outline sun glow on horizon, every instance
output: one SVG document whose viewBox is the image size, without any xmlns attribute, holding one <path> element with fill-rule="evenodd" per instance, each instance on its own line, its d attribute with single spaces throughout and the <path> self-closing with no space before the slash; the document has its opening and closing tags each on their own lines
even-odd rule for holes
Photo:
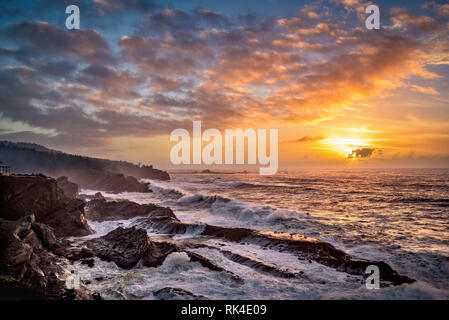
<svg viewBox="0 0 449 320">
<path fill-rule="evenodd" d="M 346 158 L 350 154 L 351 154 L 354 149 L 361 148 L 365 148 L 372 147 L 372 139 L 352 138 L 328 138 L 321 141 L 328 146 L 326 149 L 337 154 L 342 156 Z"/>
</svg>

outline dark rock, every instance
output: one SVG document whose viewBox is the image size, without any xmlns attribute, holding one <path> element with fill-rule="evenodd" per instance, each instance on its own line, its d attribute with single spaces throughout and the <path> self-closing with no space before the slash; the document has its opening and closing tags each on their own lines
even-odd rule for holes
<svg viewBox="0 0 449 320">
<path fill-rule="evenodd" d="M 14 278 L 10 276 L 0 275 L 0 300 L 43 300 L 47 298 L 44 292 L 38 288 L 35 288 L 27 284 L 18 281 Z"/>
<path fill-rule="evenodd" d="M 229 271 L 217 265 L 210 260 L 196 253 L 189 251 L 185 251 L 188 256 L 192 262 L 197 262 L 199 263 L 204 267 L 214 271 L 221 272 L 225 273 L 231 276 L 234 280 L 239 282 L 243 282 L 243 281 L 240 277 Z"/>
<path fill-rule="evenodd" d="M 168 255 L 174 252 L 178 252 L 181 250 L 177 246 L 171 243 L 165 242 L 151 242 L 148 251 L 143 255 L 142 260 L 142 265 L 149 267 L 156 267 L 160 266 Z"/>
<path fill-rule="evenodd" d="M 346 272 L 350 274 L 355 274 L 357 275 L 364 274 L 368 266 L 372 265 L 376 265 L 379 269 L 380 280 L 389 282 L 394 285 L 399 285 L 411 283 L 415 282 L 415 280 L 405 276 L 399 274 L 394 270 L 386 263 L 382 261 L 365 260 L 355 259 L 351 259 L 346 261 L 337 267 L 337 270 Z"/>
<path fill-rule="evenodd" d="M 83 259 L 85 260 L 81 260 L 81 264 L 87 265 L 88 267 L 92 268 L 94 265 L 94 259 Z"/>
<path fill-rule="evenodd" d="M 57 249 L 56 252 L 58 254 L 65 257 L 71 261 L 74 262 L 82 259 L 91 258 L 94 256 L 93 251 L 88 248 L 84 246 L 82 248 L 66 246 L 67 247 L 65 247 L 61 249 Z"/>
<path fill-rule="evenodd" d="M 312 264 L 312 260 L 324 265 L 352 274 L 359 275 L 364 275 L 367 266 L 371 264 L 378 265 L 381 272 L 381 279 L 395 285 L 414 282 L 414 280 L 404 276 L 400 275 L 387 264 L 383 262 L 353 259 L 352 257 L 328 243 L 312 238 L 294 234 L 275 232 L 265 232 L 242 228 L 232 228 L 207 225 L 203 225 L 204 229 L 202 235 L 218 238 L 222 238 L 231 241 L 241 243 L 252 243 L 260 245 L 263 248 L 269 248 L 277 250 L 280 252 L 286 251 L 294 253 L 301 259 L 306 259 Z M 158 230 L 178 232 L 184 233 L 187 228 L 192 228 L 199 227 L 202 225 L 188 224 L 184 224 L 178 221 L 168 220 L 168 223 L 162 224 Z M 260 268 L 268 270 L 270 266 L 263 266 L 259 265 Z M 147 219 L 151 220 L 151 217 Z"/>
<path fill-rule="evenodd" d="M 185 252 L 175 244 L 168 242 L 156 242 L 149 239 L 145 230 L 133 227 L 129 228 L 123 228 L 119 227 L 102 237 L 89 240 L 84 243 L 88 247 L 84 249 L 84 255 L 82 255 L 78 249 L 67 252 L 71 252 L 65 256 L 75 260 L 80 257 L 84 258 L 89 257 L 93 254 L 103 260 L 115 262 L 118 266 L 125 269 L 129 269 L 136 265 L 141 260 L 143 265 L 147 267 L 158 267 L 162 265 L 167 256 L 174 252 Z M 206 258 L 198 254 L 189 251 L 185 251 L 191 261 L 198 262 L 204 267 L 217 272 L 225 272 L 229 274 L 237 280 L 241 280 L 237 276 L 226 270 L 218 266 Z"/>
<path fill-rule="evenodd" d="M 85 189 L 106 191 L 115 193 L 128 192 L 151 192 L 147 184 L 139 182 L 136 178 L 119 173 L 115 173 L 102 170 L 88 169 L 84 170 L 79 170 L 68 174 L 71 180 L 75 182 L 80 186 Z"/>
<path fill-rule="evenodd" d="M 57 236 L 85 236 L 93 233 L 92 229 L 89 227 L 87 222 L 85 218 L 84 207 L 84 201 L 77 199 L 73 199 L 68 202 L 66 207 L 57 211 L 43 219 L 42 221 L 49 225 L 53 227 Z"/>
<path fill-rule="evenodd" d="M 150 241 L 145 230 L 133 228 L 123 228 L 119 227 L 104 236 L 90 240 L 86 242 L 87 247 L 92 251 L 94 255 L 105 261 L 114 261 L 120 268 L 129 269 L 136 265 L 141 258 L 147 251 L 149 249 Z"/>
<path fill-rule="evenodd" d="M 299 275 L 304 273 L 303 272 L 297 273 L 291 272 L 287 270 L 283 270 L 272 264 L 264 262 L 235 253 L 230 251 L 224 250 L 219 250 L 224 256 L 232 261 L 249 267 L 260 272 L 268 273 L 270 275 L 282 278 L 293 278 L 302 277 Z"/>
<path fill-rule="evenodd" d="M 64 208 L 68 199 L 58 187 L 55 180 L 51 179 L 34 176 L 0 176 L 0 217 L 10 220 L 16 220 L 26 215 L 33 214 L 38 218 L 43 217 L 57 210 Z"/>
<path fill-rule="evenodd" d="M 92 199 L 94 200 L 97 199 L 97 200 L 100 199 L 104 199 L 104 197 L 101 192 L 96 192 L 98 193 L 95 193 Z"/>
<path fill-rule="evenodd" d="M 161 300 L 207 300 L 207 298 L 201 295 L 197 295 L 190 292 L 186 290 L 178 288 L 174 288 L 166 287 L 161 289 L 154 292 L 153 291 L 153 295 L 157 298 Z"/>
<path fill-rule="evenodd" d="M 65 280 L 69 274 L 65 268 L 70 265 L 70 261 L 46 249 L 49 248 L 59 246 L 59 242 L 49 227 L 41 224 L 35 223 L 33 215 L 21 218 L 15 221 L 6 220 L 0 218 L 0 273 L 10 276 L 22 286 L 42 293 L 46 299 L 93 299 L 93 293 L 86 288 L 82 286 L 76 289 L 68 289 L 65 284 Z"/>
<path fill-rule="evenodd" d="M 101 192 L 98 192 L 93 195 L 80 194 L 76 197 L 84 201 L 99 200 L 103 199 L 106 200 L 106 199 Z"/>
<path fill-rule="evenodd" d="M 142 205 L 129 201 L 106 201 L 105 199 L 91 200 L 87 205 L 87 216 L 89 220 L 96 221 L 119 220 L 128 219 L 140 216 L 150 216 L 154 221 L 171 220 L 179 221 L 178 220 L 171 209 L 158 206 L 154 204 L 146 204 Z"/>
<path fill-rule="evenodd" d="M 68 198 L 58 186 L 56 180 L 37 176 L 0 176 L 0 217 L 10 220 L 16 220 L 22 217 L 30 214 L 34 214 L 36 221 L 51 226 L 57 236 L 83 236 L 92 233 L 84 217 L 84 203 L 80 200 Z"/>
<path fill-rule="evenodd" d="M 57 248 L 62 246 L 62 242 L 58 239 L 54 233 L 54 229 L 49 226 L 41 223 L 32 223 L 31 227 L 41 241 L 44 247 L 50 250 L 54 250 Z"/>
<path fill-rule="evenodd" d="M 240 242 L 244 239 L 250 236 L 254 235 L 254 231 L 249 229 L 241 228 L 230 228 L 214 226 L 210 225 L 206 225 L 204 231 L 203 230 L 203 235 L 211 236 L 219 238 L 223 238 L 229 240 L 229 241 Z"/>
<path fill-rule="evenodd" d="M 186 254 L 187 254 L 191 261 L 200 263 L 202 266 L 211 270 L 222 272 L 227 272 L 226 270 L 218 266 L 214 263 L 208 259 L 200 255 L 193 252 L 187 251 L 186 250 Z"/>
<path fill-rule="evenodd" d="M 68 198 L 75 198 L 78 194 L 79 189 L 77 184 L 69 181 L 67 177 L 63 176 L 61 176 L 56 180 L 59 188 L 61 189 Z"/>
<path fill-rule="evenodd" d="M 6 271 L 11 274 L 16 278 L 20 280 L 24 275 L 27 270 L 26 265 L 30 260 L 33 253 L 33 246 L 39 247 L 39 242 L 31 238 L 36 237 L 31 228 L 31 225 L 34 221 L 34 216 L 31 215 L 15 221 L 0 219 L 0 261 L 1 271 Z"/>
</svg>

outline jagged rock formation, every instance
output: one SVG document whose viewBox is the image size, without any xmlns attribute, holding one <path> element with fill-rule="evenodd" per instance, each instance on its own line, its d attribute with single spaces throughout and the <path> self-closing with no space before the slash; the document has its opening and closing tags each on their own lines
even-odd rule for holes
<svg viewBox="0 0 449 320">
<path fill-rule="evenodd" d="M 157 298 L 161 300 L 207 300 L 207 298 L 203 296 L 195 294 L 192 293 L 186 290 L 179 288 L 174 288 L 166 287 L 161 289 L 154 292 L 153 291 L 153 295 Z"/>
<path fill-rule="evenodd" d="M 180 222 L 171 209 L 149 204 L 141 205 L 127 201 L 116 201 L 108 202 L 104 200 L 93 200 L 89 206 L 88 214 L 100 221 L 126 219 L 138 216 L 146 216 L 136 221 L 139 225 L 152 229 L 157 232 L 167 234 L 182 234 L 190 230 L 200 230 L 200 235 L 240 243 L 253 243 L 267 248 L 290 252 L 302 259 L 312 260 L 324 265 L 349 274 L 363 275 L 368 265 L 375 265 L 379 267 L 381 275 L 381 280 L 397 285 L 414 282 L 414 280 L 399 274 L 383 261 L 376 261 L 356 259 L 330 244 L 316 239 L 295 234 L 270 232 L 266 232 L 243 228 L 222 227 L 205 224 L 189 224 Z M 242 263 L 249 263 L 265 270 L 270 270 L 271 266 L 267 265 L 261 265 L 253 261 L 249 261 L 247 257 L 232 254 L 228 252 L 223 252 L 224 256 Z M 271 270 L 277 274 L 282 274 L 281 270 Z M 154 256 L 158 256 L 157 252 Z"/>
<path fill-rule="evenodd" d="M 95 199 L 88 202 L 86 206 L 86 214 L 89 220 L 96 221 L 102 221 L 121 220 L 128 219 L 140 216 L 146 216 L 150 215 L 154 218 L 159 217 L 177 219 L 172 210 L 169 208 L 162 207 L 154 204 L 148 204 L 140 205 L 134 202 L 125 200 L 123 201 L 107 201 L 104 199 Z"/>
<path fill-rule="evenodd" d="M 102 237 L 96 238 L 86 242 L 86 244 L 93 254 L 103 260 L 115 262 L 118 266 L 125 269 L 129 269 L 136 265 L 141 258 L 148 250 L 150 246 L 150 241 L 145 230 L 141 229 L 130 228 L 126 229 L 122 228 L 117 228 L 106 235 Z"/>
<path fill-rule="evenodd" d="M 73 261 L 84 259 L 88 263 L 86 258 L 90 258 L 94 256 L 106 261 L 112 261 L 122 268 L 129 269 L 134 267 L 140 260 L 145 267 L 157 267 L 162 265 L 167 256 L 175 252 L 185 252 L 191 261 L 199 263 L 204 267 L 217 272 L 223 272 L 228 274 L 238 281 L 240 281 L 239 277 L 222 268 L 203 256 L 183 249 L 175 244 L 168 242 L 159 242 L 151 241 L 145 230 L 133 227 L 129 228 L 125 228 L 119 227 L 104 236 L 86 241 L 82 247 L 68 248 L 64 255 Z"/>
<path fill-rule="evenodd" d="M 56 254 L 54 250 L 61 247 L 63 243 L 57 239 L 51 227 L 35 222 L 35 215 L 29 215 L 13 221 L 0 218 L 0 273 L 5 277 L 9 277 L 17 290 L 23 293 L 22 299 L 27 297 L 34 298 L 57 299 L 93 299 L 98 297 L 81 284 L 78 288 L 69 289 L 66 287 L 65 280 L 71 273 L 63 266 L 71 265 L 68 260 Z"/>
<path fill-rule="evenodd" d="M 84 211 L 84 201 L 67 197 L 64 193 L 58 186 L 56 180 L 40 176 L 0 176 L 0 218 L 11 220 L 16 220 L 26 215 L 33 214 L 37 222 L 45 223 L 54 228 L 56 235 L 61 237 L 68 236 L 83 236 L 92 233 L 92 231 L 85 220 Z"/>
<path fill-rule="evenodd" d="M 70 299 L 93 299 L 99 297 L 82 285 L 76 288 L 69 289 L 66 285 L 65 281 L 71 274 L 67 268 L 71 265 L 70 261 L 61 255 L 69 241 L 59 238 L 70 236 L 83 236 L 92 232 L 84 217 L 84 205 L 83 201 L 67 197 L 63 191 L 58 187 L 56 180 L 41 176 L 0 176 L 0 276 L 9 281 L 3 281 L 0 287 L 1 295 L 11 299 L 6 290 L 10 288 L 21 298 Z"/>
<path fill-rule="evenodd" d="M 59 188 L 63 191 L 66 196 L 66 197 L 73 198 L 77 197 L 79 189 L 77 184 L 69 181 L 67 177 L 63 176 L 61 176 L 56 180 Z"/>
<path fill-rule="evenodd" d="M 68 172 L 67 174 L 71 180 L 80 186 L 85 189 L 98 190 L 115 193 L 128 192 L 151 192 L 147 184 L 139 182 L 135 177 L 129 176 L 119 173 L 114 173 L 102 170 L 87 169 L 83 170 L 80 170 Z"/>
<path fill-rule="evenodd" d="M 85 201 L 96 200 L 105 199 L 105 198 L 101 192 L 98 192 L 93 195 L 80 194 L 76 197 L 80 199 L 81 199 Z"/>
</svg>

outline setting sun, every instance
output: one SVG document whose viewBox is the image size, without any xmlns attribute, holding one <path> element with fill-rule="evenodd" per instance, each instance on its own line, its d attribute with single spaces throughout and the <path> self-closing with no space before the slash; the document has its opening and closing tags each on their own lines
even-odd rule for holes
<svg viewBox="0 0 449 320">
<path fill-rule="evenodd" d="M 348 157 L 354 149 L 372 147 L 371 143 L 372 139 L 350 138 L 329 138 L 322 141 L 326 146 L 328 150 L 344 157 Z"/>
</svg>

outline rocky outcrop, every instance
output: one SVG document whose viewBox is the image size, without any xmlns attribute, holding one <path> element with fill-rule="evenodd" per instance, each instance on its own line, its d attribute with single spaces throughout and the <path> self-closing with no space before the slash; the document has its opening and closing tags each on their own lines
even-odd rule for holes
<svg viewBox="0 0 449 320">
<path fill-rule="evenodd" d="M 93 264 L 92 257 L 95 256 L 105 261 L 112 261 L 120 267 L 126 269 L 130 269 L 136 265 L 140 260 L 145 267 L 160 267 L 169 254 L 176 252 L 185 252 L 192 262 L 197 262 L 204 267 L 213 271 L 226 273 L 238 281 L 242 281 L 239 277 L 217 265 L 208 259 L 196 253 L 184 250 L 175 244 L 168 242 L 161 242 L 151 241 L 145 230 L 133 227 L 129 228 L 125 228 L 119 227 L 104 236 L 86 241 L 81 248 L 77 247 L 67 248 L 64 255 L 72 261 L 82 260 L 86 264 Z"/>
<path fill-rule="evenodd" d="M 61 189 L 68 198 L 76 198 L 78 194 L 79 189 L 77 184 L 69 181 L 67 177 L 63 176 L 61 176 L 56 180 L 59 188 Z"/>
<path fill-rule="evenodd" d="M 153 204 L 145 204 L 141 205 L 127 200 L 121 201 L 107 201 L 104 199 L 96 199 L 89 202 L 88 201 L 86 213 L 88 219 L 94 221 L 105 221 L 129 219 L 136 217 L 150 216 L 154 219 L 172 219 L 178 221 L 178 220 L 171 209 Z"/>
<path fill-rule="evenodd" d="M 0 176 L 0 217 L 11 220 L 16 220 L 28 214 L 34 214 L 39 219 L 54 211 L 61 209 L 66 205 L 68 200 L 65 196 L 63 192 L 59 189 L 55 180 L 47 178 L 43 176 Z"/>
<path fill-rule="evenodd" d="M 186 290 L 178 288 L 174 288 L 166 287 L 161 289 L 154 292 L 153 293 L 153 294 L 157 299 L 162 300 L 207 300 L 207 298 L 201 295 L 194 294 Z"/>
<path fill-rule="evenodd" d="M 84 252 L 79 251 L 71 252 L 68 256 L 74 260 L 95 256 L 106 261 L 111 261 L 115 263 L 120 267 L 125 269 L 129 269 L 133 267 L 142 259 L 142 264 L 148 267 L 159 267 L 170 253 L 182 251 L 176 245 L 166 242 L 152 242 L 148 236 L 145 230 L 133 227 L 129 228 L 124 228 L 120 227 L 103 236 L 85 242 Z"/>
<path fill-rule="evenodd" d="M 143 216 L 135 222 L 140 226 L 152 229 L 157 232 L 167 234 L 183 234 L 190 230 L 194 230 L 201 235 L 239 243 L 252 243 L 275 250 L 292 252 L 300 259 L 312 260 L 322 264 L 350 274 L 359 275 L 364 275 L 367 265 L 377 265 L 381 271 L 381 279 L 395 285 L 414 282 L 410 278 L 400 275 L 384 262 L 354 259 L 349 255 L 326 242 L 296 234 L 257 231 L 252 229 L 223 227 L 204 224 L 188 224 L 180 222 L 171 209 L 151 204 L 140 205 L 129 201 L 107 201 L 102 199 L 89 202 L 88 209 L 88 218 L 97 221 L 126 219 Z M 256 269 L 272 273 L 282 277 L 294 277 L 298 275 L 276 269 L 271 265 L 256 261 L 243 256 L 234 255 L 230 252 L 223 252 L 225 256 L 235 262 L 251 266 Z M 161 248 L 157 244 L 149 247 L 154 248 L 152 253 L 148 249 L 149 254 L 142 259 L 144 265 L 155 266 L 162 263 L 166 256 L 174 250 L 181 250 L 166 245 Z M 188 253 L 192 261 L 197 258 L 194 254 Z M 207 265 L 208 261 L 197 259 L 201 263 Z M 215 267 L 209 264 L 207 268 L 214 269 Z"/>
<path fill-rule="evenodd" d="M 80 194 L 76 197 L 79 199 L 81 199 L 85 201 L 98 200 L 102 199 L 106 199 L 101 192 L 98 192 L 93 195 L 81 194 Z"/>
<path fill-rule="evenodd" d="M 0 273 L 12 280 L 3 285 L 10 286 L 23 293 L 26 296 L 29 292 L 34 293 L 32 297 L 36 298 L 55 299 L 93 299 L 99 297 L 80 284 L 79 288 L 67 288 L 65 280 L 70 276 L 70 272 L 66 268 L 70 265 L 70 261 L 52 252 L 64 244 L 54 235 L 52 228 L 42 224 L 36 223 L 34 215 L 29 215 L 13 221 L 0 218 Z"/>
<path fill-rule="evenodd" d="M 304 235 L 272 232 L 265 232 L 240 228 L 229 228 L 206 225 L 203 234 L 209 236 L 220 238 L 235 242 L 243 242 L 254 243 L 266 248 L 274 249 L 293 253 L 303 260 L 312 260 L 322 264 L 350 274 L 359 275 L 364 275 L 367 267 L 370 265 L 375 265 L 379 267 L 382 281 L 386 281 L 394 285 L 398 285 L 415 282 L 414 280 L 406 276 L 400 275 L 387 264 L 382 261 L 378 261 L 355 259 L 349 255 L 330 244 L 313 238 L 302 236 Z M 227 254 L 225 256 L 235 259 L 237 257 Z"/>
<path fill-rule="evenodd" d="M 111 172 L 102 170 L 87 169 L 85 170 L 81 170 L 73 171 L 67 174 L 71 180 L 78 184 L 81 188 L 87 189 L 105 191 L 114 193 L 131 192 L 152 192 L 148 187 L 148 184 L 142 183 L 132 176 L 125 176 L 124 174 Z"/>
<path fill-rule="evenodd" d="M 139 179 L 149 179 L 166 180 L 170 180 L 170 178 L 169 174 L 165 171 L 153 168 L 153 166 L 149 166 L 143 165 L 144 166 L 130 168 L 132 167 L 124 168 L 117 168 L 117 171 L 120 172 L 124 173 L 124 174 L 133 176 Z"/>
<path fill-rule="evenodd" d="M 115 262 L 118 266 L 125 269 L 129 269 L 136 265 L 142 257 L 148 250 L 150 246 L 150 241 L 145 230 L 142 229 L 130 228 L 125 229 L 120 227 L 102 237 L 90 240 L 86 244 L 93 254 L 103 260 Z"/>
<path fill-rule="evenodd" d="M 276 277 L 285 278 L 304 278 L 304 275 L 300 273 L 281 269 L 275 265 L 270 263 L 264 262 L 254 258 L 250 258 L 240 254 L 235 253 L 230 251 L 213 248 L 219 250 L 224 256 L 232 261 L 251 268 L 257 271 L 269 274 Z"/>
<path fill-rule="evenodd" d="M 0 176 L 0 217 L 9 220 L 17 220 L 27 215 L 33 214 L 37 222 L 46 224 L 54 228 L 56 235 L 60 237 L 71 236 L 84 236 L 93 232 L 88 225 L 84 215 L 84 202 L 81 200 L 68 198 L 58 186 L 56 180 L 42 176 Z"/>
<path fill-rule="evenodd" d="M 185 233 L 189 230 L 196 230 L 201 235 L 239 243 L 251 243 L 259 245 L 265 248 L 281 251 L 287 251 L 297 255 L 299 259 L 306 260 L 312 260 L 322 264 L 350 274 L 359 275 L 365 275 L 366 268 L 370 265 L 374 265 L 378 266 L 381 272 L 381 280 L 385 281 L 394 285 L 400 285 L 406 283 L 411 283 L 415 280 L 399 274 L 383 261 L 376 261 L 355 259 L 328 243 L 312 238 L 296 234 L 272 232 L 266 232 L 243 228 L 236 228 L 215 226 L 206 224 L 188 224 L 180 222 L 172 212 L 159 215 L 150 215 L 137 221 L 143 226 L 152 228 L 155 232 L 174 234 L 181 234 Z M 283 277 L 297 277 L 298 275 L 275 269 L 272 265 L 262 263 L 246 257 L 237 255 L 230 252 L 222 252 L 224 256 L 236 262 Z"/>
<path fill-rule="evenodd" d="M 148 267 L 156 267 L 161 266 L 167 256 L 172 253 L 181 251 L 177 246 L 171 243 L 165 242 L 152 242 L 149 247 L 149 250 L 143 255 L 142 260 L 142 264 Z"/>
</svg>

